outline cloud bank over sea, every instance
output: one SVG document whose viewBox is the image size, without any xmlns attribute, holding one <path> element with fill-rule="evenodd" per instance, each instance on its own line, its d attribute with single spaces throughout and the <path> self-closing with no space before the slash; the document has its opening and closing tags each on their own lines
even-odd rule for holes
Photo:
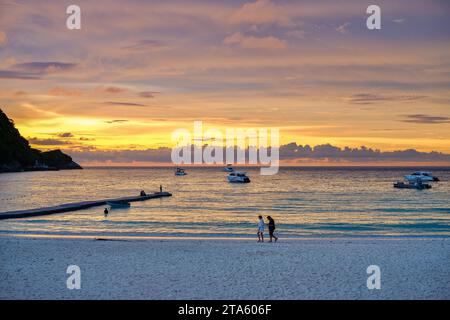
<svg viewBox="0 0 450 320">
<path fill-rule="evenodd" d="M 328 144 L 319 145 L 312 147 L 308 145 L 299 145 L 295 142 L 280 146 L 279 151 L 281 164 L 300 165 L 314 163 L 320 164 L 371 163 L 393 163 L 398 162 L 399 164 L 412 163 L 434 163 L 442 165 L 446 164 L 450 165 L 450 154 L 432 151 L 433 152 L 420 152 L 413 149 L 393 151 L 382 151 L 366 147 L 354 148 L 345 147 L 341 148 Z M 171 153 L 172 149 L 167 147 L 162 147 L 158 148 L 141 150 L 99 150 L 95 149 L 81 150 L 75 150 L 69 153 L 80 163 L 111 164 L 149 163 L 162 164 L 171 164 Z M 193 155 L 195 149 L 201 148 L 196 146 L 191 146 Z M 245 152 L 248 154 L 248 147 Z M 223 154 L 226 153 L 224 147 Z"/>
</svg>

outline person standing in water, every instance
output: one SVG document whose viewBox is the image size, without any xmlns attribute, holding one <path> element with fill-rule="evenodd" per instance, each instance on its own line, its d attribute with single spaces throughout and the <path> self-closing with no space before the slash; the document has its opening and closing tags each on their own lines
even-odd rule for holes
<svg viewBox="0 0 450 320">
<path fill-rule="evenodd" d="M 278 239 L 279 238 L 274 235 L 275 227 L 275 223 L 274 219 L 270 216 L 267 216 L 268 221 L 269 221 L 268 225 L 270 241 L 268 242 L 272 242 L 272 238 L 276 239 L 275 240 L 276 243 Z"/>
<path fill-rule="evenodd" d="M 105 207 L 104 212 L 105 219 L 107 217 L 109 212 L 107 207 L 106 209 Z"/>
<path fill-rule="evenodd" d="M 259 221 L 258 222 L 258 233 L 257 231 L 258 238 L 258 242 L 264 242 L 264 221 L 262 216 L 260 214 L 258 217 Z"/>
</svg>

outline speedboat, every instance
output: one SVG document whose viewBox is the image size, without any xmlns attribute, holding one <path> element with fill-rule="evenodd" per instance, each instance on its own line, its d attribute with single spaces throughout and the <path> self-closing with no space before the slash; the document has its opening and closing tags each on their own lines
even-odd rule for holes
<svg viewBox="0 0 450 320">
<path fill-rule="evenodd" d="M 431 189 L 431 185 L 422 182 L 422 180 L 418 179 L 415 182 L 411 181 L 406 182 L 408 183 L 402 182 L 397 182 L 393 184 L 394 188 L 405 189 L 416 189 L 418 190 Z"/>
<path fill-rule="evenodd" d="M 182 176 L 187 175 L 187 174 L 184 169 L 180 168 L 177 167 L 175 171 L 175 175 L 178 176 Z"/>
<path fill-rule="evenodd" d="M 226 172 L 230 172 L 228 173 L 233 172 L 234 172 L 234 170 L 231 165 L 232 164 L 227 164 L 227 165 L 224 170 Z"/>
<path fill-rule="evenodd" d="M 130 207 L 130 203 L 126 201 L 122 200 L 117 200 L 119 201 L 107 201 L 106 204 L 110 206 L 112 208 L 126 208 Z"/>
<path fill-rule="evenodd" d="M 433 173 L 427 172 L 419 171 L 405 176 L 405 179 L 409 181 L 416 181 L 417 179 L 421 179 L 419 180 L 427 182 L 439 181 L 439 178 L 436 177 L 431 174 Z"/>
<path fill-rule="evenodd" d="M 250 183 L 250 180 L 248 176 L 247 176 L 245 172 L 233 172 L 229 174 L 227 178 L 230 183 Z"/>
</svg>

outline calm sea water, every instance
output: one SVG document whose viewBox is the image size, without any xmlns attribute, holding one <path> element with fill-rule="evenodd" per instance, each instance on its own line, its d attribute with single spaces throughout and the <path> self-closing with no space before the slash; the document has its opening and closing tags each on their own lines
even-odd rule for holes
<svg viewBox="0 0 450 320">
<path fill-rule="evenodd" d="M 413 169 L 361 168 L 282 168 L 276 176 L 261 176 L 256 168 L 245 169 L 253 181 L 248 185 L 228 184 L 225 173 L 220 168 L 187 168 L 188 176 L 175 177 L 172 168 L 89 168 L 76 171 L 12 173 L 0 175 L 0 212 L 56 205 L 64 203 L 124 196 L 137 195 L 142 188 L 149 192 L 158 190 L 161 183 L 167 191 L 173 192 L 173 197 L 135 203 L 128 209 L 113 209 L 105 219 L 102 207 L 67 213 L 29 218 L 0 221 L 0 234 L 16 233 L 70 235 L 141 236 L 201 236 L 244 237 L 255 236 L 256 231 L 257 215 L 270 215 L 275 218 L 279 235 L 283 237 L 416 236 L 450 236 L 450 168 L 432 169 L 433 173 L 441 178 L 442 182 L 434 183 L 432 189 L 424 191 L 394 189 L 391 184 Z"/>
</svg>

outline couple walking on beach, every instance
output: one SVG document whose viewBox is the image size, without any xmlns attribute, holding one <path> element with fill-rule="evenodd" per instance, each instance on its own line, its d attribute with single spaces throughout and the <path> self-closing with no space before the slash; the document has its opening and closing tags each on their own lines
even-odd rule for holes
<svg viewBox="0 0 450 320">
<path fill-rule="evenodd" d="M 260 216 L 258 216 L 259 221 L 258 222 L 258 233 L 257 231 L 258 238 L 258 242 L 264 242 L 264 233 L 265 223 L 263 218 L 260 214 Z M 275 227 L 275 223 L 274 219 L 270 216 L 267 216 L 269 233 L 270 241 L 268 242 L 272 242 L 272 238 L 274 238 L 276 243 L 277 239 L 279 238 L 274 235 Z"/>
</svg>

